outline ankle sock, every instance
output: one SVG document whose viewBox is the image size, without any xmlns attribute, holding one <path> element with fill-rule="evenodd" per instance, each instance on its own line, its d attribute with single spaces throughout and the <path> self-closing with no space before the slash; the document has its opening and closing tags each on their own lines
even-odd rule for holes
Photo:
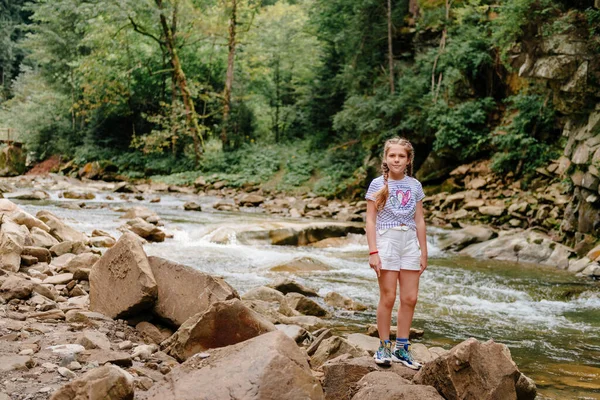
<svg viewBox="0 0 600 400">
<path fill-rule="evenodd" d="M 408 338 L 397 338 L 396 341 L 396 349 L 402 348 L 407 349 L 409 344 L 409 342 Z"/>
</svg>

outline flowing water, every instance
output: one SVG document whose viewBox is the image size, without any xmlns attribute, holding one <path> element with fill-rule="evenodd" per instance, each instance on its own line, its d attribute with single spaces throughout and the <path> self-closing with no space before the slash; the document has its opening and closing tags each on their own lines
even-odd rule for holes
<svg viewBox="0 0 600 400">
<path fill-rule="evenodd" d="M 436 230 L 429 229 L 430 267 L 422 277 L 419 299 L 413 326 L 424 329 L 425 335 L 421 342 L 428 346 L 441 346 L 447 349 L 471 336 L 484 341 L 492 338 L 508 346 L 521 371 L 535 380 L 538 386 L 538 399 L 600 399 L 600 284 L 555 269 L 462 258 L 442 252 L 436 248 Z M 251 288 L 269 283 L 282 274 L 271 271 L 273 267 L 300 257 L 310 257 L 327 265 L 327 269 L 292 276 L 299 282 L 319 290 L 322 296 L 332 290 L 369 305 L 369 311 L 358 313 L 337 311 L 333 320 L 338 325 L 338 330 L 364 332 L 365 323 L 375 323 L 375 310 L 378 299 L 377 281 L 366 261 L 367 248 L 364 236 L 353 235 L 343 248 L 320 248 L 238 244 L 235 235 L 230 235 L 228 244 L 211 244 L 210 237 L 225 225 L 261 224 L 278 218 L 257 212 L 232 213 L 214 212 L 210 205 L 216 198 L 164 195 L 160 203 L 116 200 L 106 200 L 106 193 L 99 193 L 98 198 L 86 204 L 118 206 L 144 205 L 156 211 L 165 222 L 165 230 L 175 236 L 162 243 L 145 245 L 148 254 L 167 258 L 224 278 L 242 294 Z M 120 213 L 107 208 L 73 210 L 62 207 L 68 202 L 81 202 L 60 199 L 53 192 L 51 200 L 43 202 L 19 202 L 25 210 L 33 214 L 42 209 L 47 209 L 63 218 L 74 227 L 89 234 L 94 229 L 106 230 L 118 236 L 117 227 L 123 224 Z M 191 199 L 202 204 L 207 212 L 187 212 L 182 209 L 183 203 Z"/>
</svg>

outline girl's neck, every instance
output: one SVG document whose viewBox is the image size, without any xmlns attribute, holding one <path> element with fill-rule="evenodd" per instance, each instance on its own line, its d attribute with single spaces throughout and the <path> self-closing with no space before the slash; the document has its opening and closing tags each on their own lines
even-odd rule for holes
<svg viewBox="0 0 600 400">
<path fill-rule="evenodd" d="M 388 179 L 391 180 L 402 180 L 406 175 L 405 173 L 397 174 L 393 174 L 390 172 L 388 176 Z"/>
</svg>

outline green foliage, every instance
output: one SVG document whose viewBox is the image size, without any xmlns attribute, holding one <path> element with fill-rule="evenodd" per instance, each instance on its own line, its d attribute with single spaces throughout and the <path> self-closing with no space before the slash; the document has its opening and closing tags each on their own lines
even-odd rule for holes
<svg viewBox="0 0 600 400">
<path fill-rule="evenodd" d="M 539 94 L 518 94 L 507 99 L 507 104 L 514 112 L 513 117 L 507 126 L 501 127 L 496 130 L 492 143 L 497 147 L 498 151 L 493 157 L 492 169 L 504 173 L 511 171 L 518 173 L 531 171 L 559 155 L 552 145 L 555 139 L 554 124 L 555 111 L 548 96 L 543 96 Z"/>
<path fill-rule="evenodd" d="M 487 125 L 488 115 L 496 103 L 490 98 L 485 98 L 476 100 L 464 102 L 459 104 L 455 107 L 450 107 L 444 102 L 439 102 L 436 108 L 430 115 L 428 119 L 428 123 L 435 131 L 436 139 L 434 143 L 434 150 L 439 151 L 449 150 L 453 152 L 457 158 L 463 160 L 470 159 L 480 154 L 483 149 L 487 146 L 490 139 Z"/>
</svg>

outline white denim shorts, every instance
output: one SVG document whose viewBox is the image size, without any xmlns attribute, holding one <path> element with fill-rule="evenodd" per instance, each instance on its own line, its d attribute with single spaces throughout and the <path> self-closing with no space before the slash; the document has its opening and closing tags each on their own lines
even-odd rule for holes
<svg viewBox="0 0 600 400">
<path fill-rule="evenodd" d="M 377 231 L 376 243 L 383 270 L 391 270 L 396 271 L 405 270 L 420 271 L 420 260 L 421 252 L 416 233 L 416 231 L 405 226 L 401 226 L 390 229 Z"/>
</svg>

